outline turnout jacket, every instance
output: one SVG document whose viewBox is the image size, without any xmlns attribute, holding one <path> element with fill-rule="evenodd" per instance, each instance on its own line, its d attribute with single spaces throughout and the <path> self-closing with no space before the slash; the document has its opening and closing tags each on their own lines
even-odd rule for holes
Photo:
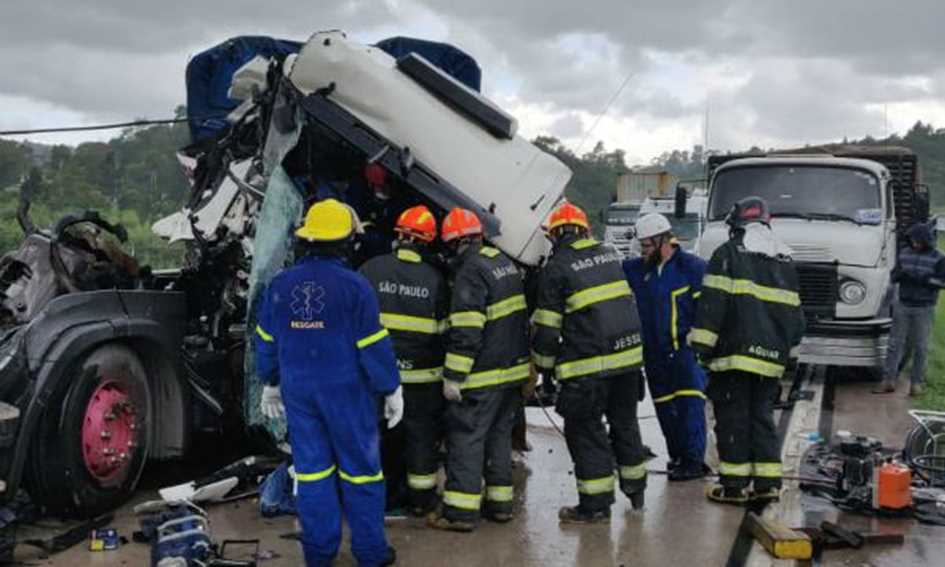
<svg viewBox="0 0 945 567">
<path fill-rule="evenodd" d="M 771 255 L 747 250 L 743 243 L 745 232 L 719 247 L 714 253 L 707 267 L 695 323 L 689 335 L 690 345 L 699 352 L 711 371 L 719 372 L 737 370 L 766 377 L 781 378 L 790 358 L 796 357 L 805 326 L 799 293 L 798 276 L 789 257 L 782 255 Z"/>
<path fill-rule="evenodd" d="M 389 331 L 392 338 L 401 380 L 405 384 L 421 384 L 441 381 L 444 355 L 443 335 L 445 331 L 449 302 L 449 297 L 444 276 L 435 267 L 423 261 L 421 255 L 414 248 L 403 246 L 393 253 L 373 258 L 361 266 L 360 271 L 372 285 L 378 297 L 381 323 Z"/>
<path fill-rule="evenodd" d="M 448 338 L 443 378 L 462 383 L 462 389 L 470 389 L 503 386 L 527 380 L 529 373 L 527 314 L 522 273 L 510 259 L 494 247 L 471 245 L 457 258 L 450 309 Z"/>
<path fill-rule="evenodd" d="M 557 380 L 569 380 L 588 377 L 601 377 L 623 373 L 639 367 L 642 361 L 642 351 L 639 318 L 633 295 L 622 270 L 620 254 L 615 250 L 592 239 L 580 239 L 573 237 L 560 243 L 540 274 L 536 307 L 531 319 L 533 327 L 532 356 L 537 367 L 545 371 L 554 370 Z"/>
</svg>

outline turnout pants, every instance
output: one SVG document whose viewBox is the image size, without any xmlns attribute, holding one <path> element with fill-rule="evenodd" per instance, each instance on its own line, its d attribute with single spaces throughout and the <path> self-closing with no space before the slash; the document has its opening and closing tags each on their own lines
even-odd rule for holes
<svg viewBox="0 0 945 567">
<path fill-rule="evenodd" d="M 446 415 L 448 438 L 447 481 L 443 497 L 445 518 L 452 521 L 476 522 L 484 505 L 486 513 L 511 513 L 513 501 L 512 462 L 512 432 L 517 412 L 522 403 L 520 382 L 504 387 L 491 387 L 463 391 L 462 402 L 447 402 Z M 485 479 L 485 502 L 483 503 L 483 475 Z"/>
<path fill-rule="evenodd" d="M 780 487 L 782 474 L 780 445 L 776 431 L 773 405 L 778 394 L 778 380 L 740 371 L 712 372 L 707 393 L 714 405 L 716 424 L 715 428 L 720 459 L 720 479 L 723 486 L 734 488 L 747 488 L 753 481 L 755 490 L 761 491 Z"/>
<path fill-rule="evenodd" d="M 564 418 L 564 430 L 566 441 L 574 466 L 580 507 L 592 511 L 608 508 L 614 503 L 615 462 L 621 490 L 628 495 L 644 491 L 646 484 L 646 472 L 643 449 L 637 417 L 637 407 L 641 377 L 638 371 L 613 376 L 585 378 L 573 382 L 563 381 L 555 410 Z M 609 433 L 602 420 L 605 415 L 609 426 Z"/>
<path fill-rule="evenodd" d="M 647 365 L 647 379 L 660 426 L 665 439 L 670 460 L 679 462 L 682 467 L 688 469 L 699 469 L 703 466 L 706 442 L 705 403 L 705 374 L 696 361 L 693 352 L 687 347 L 658 358 L 660 363 Z"/>
<path fill-rule="evenodd" d="M 443 414 L 445 407 L 445 400 L 442 394 L 442 382 L 426 384 L 404 384 L 405 411 L 403 423 L 406 440 L 405 454 L 406 458 L 408 495 L 411 508 L 429 510 L 436 502 L 436 474 L 439 467 L 439 457 L 438 448 L 443 436 Z"/>
</svg>

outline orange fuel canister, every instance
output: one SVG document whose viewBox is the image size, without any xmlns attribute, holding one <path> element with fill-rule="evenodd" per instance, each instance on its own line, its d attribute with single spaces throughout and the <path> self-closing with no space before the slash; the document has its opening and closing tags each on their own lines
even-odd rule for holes
<svg viewBox="0 0 945 567">
<path fill-rule="evenodd" d="M 897 510 L 909 507 L 912 503 L 911 484 L 911 470 L 907 467 L 899 464 L 887 463 L 880 468 L 878 478 L 878 503 L 880 508 Z"/>
</svg>

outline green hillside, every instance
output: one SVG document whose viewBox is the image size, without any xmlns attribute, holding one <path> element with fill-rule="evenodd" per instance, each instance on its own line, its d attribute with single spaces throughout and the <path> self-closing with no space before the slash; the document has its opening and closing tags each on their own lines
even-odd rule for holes
<svg viewBox="0 0 945 567">
<path fill-rule="evenodd" d="M 0 139 L 0 251 L 16 246 L 22 235 L 14 217 L 21 183 L 30 177 L 34 203 L 33 217 L 39 225 L 47 225 L 64 213 L 96 208 L 109 218 L 120 220 L 129 229 L 133 250 L 144 262 L 156 267 L 168 267 L 177 264 L 181 252 L 179 248 L 172 248 L 152 236 L 149 227 L 156 220 L 176 210 L 183 204 L 188 188 L 175 157 L 175 151 L 190 141 L 186 124 L 128 129 L 106 143 L 92 142 L 73 147 L 24 144 Z M 609 150 L 599 141 L 591 151 L 579 155 L 553 137 L 541 136 L 534 143 L 563 160 L 574 173 L 567 190 L 568 198 L 586 209 L 594 223 L 613 196 L 617 175 L 630 169 L 622 149 Z M 945 130 L 919 122 L 903 136 L 893 136 L 887 140 L 864 139 L 855 143 L 905 145 L 920 155 L 924 180 L 930 187 L 933 207 L 945 207 Z M 705 155 L 699 146 L 691 151 L 677 150 L 655 157 L 648 166 L 659 166 L 683 178 L 702 177 Z"/>
</svg>

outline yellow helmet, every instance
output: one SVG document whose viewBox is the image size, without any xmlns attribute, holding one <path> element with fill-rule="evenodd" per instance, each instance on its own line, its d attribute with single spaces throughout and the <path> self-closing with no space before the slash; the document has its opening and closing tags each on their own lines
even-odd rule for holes
<svg viewBox="0 0 945 567">
<path fill-rule="evenodd" d="M 307 212 L 304 223 L 295 233 L 297 237 L 310 241 L 327 242 L 343 240 L 351 236 L 354 230 L 354 223 L 351 213 L 346 205 L 334 199 L 327 199 L 313 204 Z"/>
</svg>

